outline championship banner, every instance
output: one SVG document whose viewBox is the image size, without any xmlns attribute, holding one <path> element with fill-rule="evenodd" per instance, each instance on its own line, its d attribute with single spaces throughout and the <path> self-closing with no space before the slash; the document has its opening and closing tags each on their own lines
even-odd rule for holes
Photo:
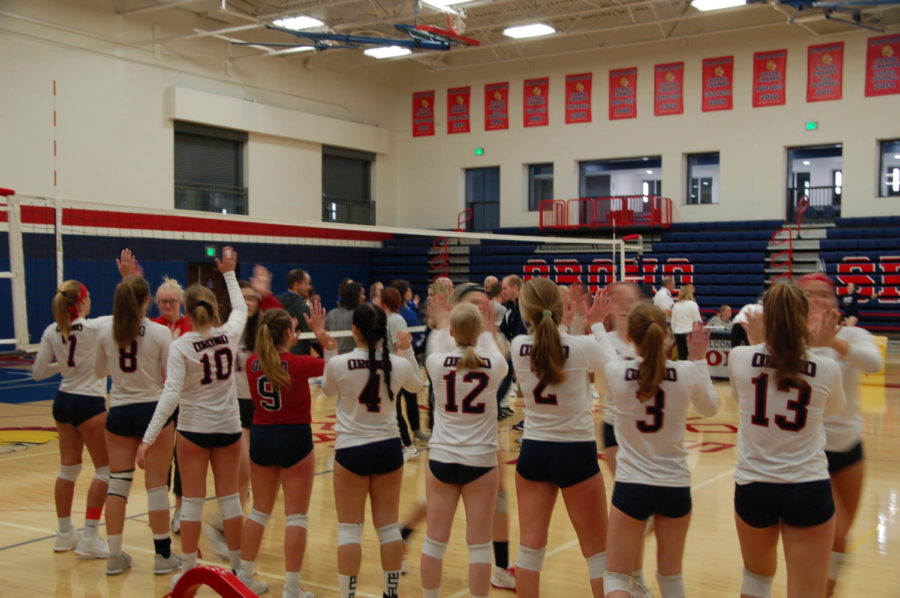
<svg viewBox="0 0 900 598">
<path fill-rule="evenodd" d="M 435 132 L 434 106 L 435 92 L 431 90 L 432 91 L 414 92 L 412 101 L 413 137 L 428 136 L 433 136 Z"/>
<path fill-rule="evenodd" d="M 755 53 L 753 61 L 753 107 L 761 107 L 777 105 L 784 105 L 786 101 L 786 91 L 785 87 L 787 59 L 787 49 L 774 51 Z"/>
<path fill-rule="evenodd" d="M 583 123 L 592 122 L 592 116 L 591 102 L 592 92 L 592 73 L 585 73 L 581 74 L 566 75 L 565 92 L 565 124 Z"/>
<path fill-rule="evenodd" d="M 866 97 L 895 94 L 900 93 L 900 33 L 886 36 L 871 38 L 867 42 L 866 83 L 865 93 Z"/>
<path fill-rule="evenodd" d="M 682 114 L 684 110 L 683 105 L 683 90 L 684 62 L 655 65 L 654 84 L 654 115 L 658 116 Z"/>
<path fill-rule="evenodd" d="M 485 119 L 484 124 L 485 131 L 509 129 L 509 83 L 505 82 L 485 85 L 484 114 Z"/>
<path fill-rule="evenodd" d="M 523 123 L 524 127 L 548 126 L 549 122 L 548 101 L 549 79 L 547 78 L 524 80 L 523 109 Z"/>
<path fill-rule="evenodd" d="M 456 88 L 448 89 L 447 94 L 447 134 L 466 133 L 470 133 L 470 101 L 471 91 L 469 86 Z"/>
<path fill-rule="evenodd" d="M 636 96 L 637 74 L 637 67 L 609 71 L 609 120 L 637 118 Z"/>
<path fill-rule="evenodd" d="M 702 111 L 716 111 L 733 109 L 733 82 L 734 60 L 733 56 L 706 59 L 702 62 Z"/>
<path fill-rule="evenodd" d="M 807 102 L 838 100 L 842 99 L 842 81 L 844 46 L 843 42 L 809 46 L 808 54 Z"/>
</svg>

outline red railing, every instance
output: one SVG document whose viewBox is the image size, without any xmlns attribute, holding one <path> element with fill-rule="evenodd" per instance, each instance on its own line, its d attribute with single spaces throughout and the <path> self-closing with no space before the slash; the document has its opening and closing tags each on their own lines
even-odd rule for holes
<svg viewBox="0 0 900 598">
<path fill-rule="evenodd" d="M 457 220 L 457 225 L 456 232 L 462 232 L 466 230 L 466 224 L 473 220 L 473 209 L 470 207 L 465 208 L 465 209 L 458 213 Z"/>
<path fill-rule="evenodd" d="M 428 262 L 430 270 L 436 270 L 432 274 L 432 280 L 441 277 L 449 277 L 449 255 L 448 238 L 443 236 L 433 239 L 431 255 Z M 457 232 L 462 232 L 466 230 L 466 224 L 472 220 L 473 216 L 473 211 L 471 207 L 468 207 L 458 213 L 457 218 Z"/>
<path fill-rule="evenodd" d="M 658 196 L 637 195 L 588 198 L 580 198 L 565 200 L 542 200 L 539 207 L 540 213 L 540 228 L 563 229 L 595 228 L 648 227 L 668 228 L 672 223 L 671 199 Z"/>
<path fill-rule="evenodd" d="M 774 269 L 780 269 L 784 267 L 785 271 L 776 274 L 770 278 L 770 284 L 774 284 L 778 279 L 785 278 L 793 282 L 793 251 L 794 229 L 788 228 L 784 226 L 773 233 L 770 239 L 770 245 L 780 245 L 787 244 L 787 248 L 776 252 L 770 255 L 770 267 Z M 797 237 L 799 240 L 802 224 L 802 217 L 809 208 L 809 198 L 805 195 L 798 199 L 796 209 L 797 224 L 796 231 Z M 787 233 L 786 237 L 777 237 L 781 233 Z"/>
<path fill-rule="evenodd" d="M 208 586 L 220 596 L 227 598 L 255 598 L 257 595 L 244 585 L 236 576 L 222 568 L 211 566 L 198 566 L 184 573 L 168 596 L 172 598 L 193 598 L 199 589 L 203 586 Z"/>
</svg>

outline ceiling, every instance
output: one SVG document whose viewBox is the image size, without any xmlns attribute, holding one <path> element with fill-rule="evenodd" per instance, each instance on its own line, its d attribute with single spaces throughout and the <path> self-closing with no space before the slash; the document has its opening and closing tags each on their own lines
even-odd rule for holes
<svg viewBox="0 0 900 598">
<path fill-rule="evenodd" d="M 791 28 L 804 37 L 814 38 L 858 30 L 854 25 L 830 19 L 819 9 L 807 8 L 801 10 L 775 0 L 717 11 L 701 12 L 691 6 L 689 0 L 477 0 L 461 5 L 465 13 L 464 34 L 481 42 L 479 47 L 455 47 L 449 51 L 417 51 L 409 56 L 381 62 L 363 55 L 361 50 L 333 49 L 320 53 L 349 67 L 364 67 L 406 59 L 433 70 L 456 69 L 566 55 L 603 48 L 637 46 L 668 40 L 683 40 L 742 32 Z M 266 24 L 282 16 L 309 15 L 324 21 L 329 31 L 340 34 L 402 39 L 406 36 L 392 26 L 396 24 L 425 24 L 448 27 L 447 15 L 431 6 L 408 0 L 117 0 L 114 9 L 121 18 L 147 20 L 159 19 L 159 12 L 178 23 L 177 30 L 163 30 L 153 42 L 185 51 L 184 45 L 200 38 L 219 38 L 231 58 L 280 57 L 315 59 L 315 52 L 298 52 L 290 48 L 235 45 L 229 42 L 297 42 L 290 34 L 265 29 Z M 876 30 L 895 32 L 900 26 L 900 6 L 887 4 L 860 10 L 861 23 Z M 504 28 L 539 21 L 552 25 L 559 33 L 529 40 L 514 40 L 501 34 Z M 839 18 L 852 19 L 847 13 L 834 13 Z M 790 0 L 794 4 L 807 3 L 813 0 Z"/>
</svg>

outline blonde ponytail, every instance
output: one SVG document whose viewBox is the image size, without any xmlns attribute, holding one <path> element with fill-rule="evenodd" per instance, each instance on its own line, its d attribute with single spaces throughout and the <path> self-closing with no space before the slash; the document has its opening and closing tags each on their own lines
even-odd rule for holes
<svg viewBox="0 0 900 598">
<path fill-rule="evenodd" d="M 774 365 L 776 381 L 790 380 L 799 381 L 808 344 L 809 333 L 807 328 L 808 302 L 802 290 L 793 283 L 777 283 L 764 294 L 763 303 L 764 330 L 766 347 Z"/>
<path fill-rule="evenodd" d="M 186 290 L 184 302 L 186 310 L 192 322 L 193 329 L 203 334 L 208 328 L 219 326 L 220 322 L 217 300 L 212 291 L 206 287 L 198 284 L 193 284 Z"/>
<path fill-rule="evenodd" d="M 291 382 L 290 374 L 281 367 L 281 360 L 276 343 L 283 339 L 285 330 L 291 329 L 292 325 L 289 313 L 282 309 L 272 309 L 264 312 L 261 317 L 261 321 L 257 330 L 255 350 L 264 374 L 274 388 L 287 388 Z"/>
<path fill-rule="evenodd" d="M 665 346 L 667 338 L 665 313 L 653 304 L 641 304 L 633 309 L 628 318 L 628 335 L 636 343 L 638 355 L 643 359 L 638 368 L 638 398 L 642 403 L 654 397 L 665 374 L 666 364 Z"/>
<path fill-rule="evenodd" d="M 544 384 L 558 384 L 564 380 L 565 353 L 561 342 L 559 326 L 563 311 L 563 298 L 559 287 L 550 280 L 543 278 L 533 278 L 524 284 L 519 296 L 519 305 L 522 315 L 531 325 L 534 337 L 534 345 L 531 352 L 531 367 Z"/>
<path fill-rule="evenodd" d="M 141 322 L 144 316 L 143 307 L 144 301 L 149 297 L 150 291 L 148 284 L 143 278 L 136 276 L 128 276 L 117 285 L 113 299 L 113 338 L 120 348 L 127 347 L 133 343 L 139 334 Z"/>
<path fill-rule="evenodd" d="M 482 319 L 480 311 L 475 305 L 468 303 L 459 303 L 453 309 L 450 316 L 450 328 L 457 346 L 464 349 L 464 355 L 457 365 L 457 370 L 468 369 L 478 369 L 485 366 L 484 361 L 476 353 L 474 348 L 482 331 Z"/>
<path fill-rule="evenodd" d="M 52 301 L 51 307 L 55 322 L 58 330 L 67 341 L 70 334 L 70 322 L 78 317 L 78 303 L 87 293 L 86 288 L 82 292 L 83 286 L 78 280 L 67 280 L 60 285 Z"/>
</svg>

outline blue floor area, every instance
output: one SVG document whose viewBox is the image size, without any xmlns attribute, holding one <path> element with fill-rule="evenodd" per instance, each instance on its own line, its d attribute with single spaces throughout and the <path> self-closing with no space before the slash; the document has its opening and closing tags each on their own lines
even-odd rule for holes
<svg viewBox="0 0 900 598">
<path fill-rule="evenodd" d="M 31 375 L 31 366 L 32 360 L 28 358 L 9 358 L 0 360 L 0 403 L 23 403 L 53 399 L 56 394 L 60 381 L 59 375 L 36 383 Z"/>
</svg>

